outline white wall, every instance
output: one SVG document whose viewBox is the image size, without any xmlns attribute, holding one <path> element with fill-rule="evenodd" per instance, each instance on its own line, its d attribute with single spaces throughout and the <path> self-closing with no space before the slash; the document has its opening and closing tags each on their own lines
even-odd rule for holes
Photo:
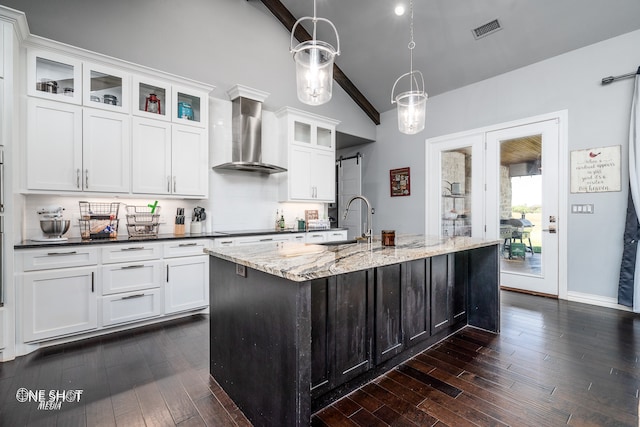
<svg viewBox="0 0 640 427">
<path fill-rule="evenodd" d="M 258 1 L 234 0 L 193 0 L 183 1 L 149 0 L 47 0 L 0 0 L 1 4 L 25 12 L 31 33 L 54 40 L 217 86 L 210 96 L 228 100 L 226 91 L 236 84 L 241 84 L 271 93 L 264 107 L 273 112 L 284 106 L 291 106 L 341 120 L 338 131 L 374 140 L 376 126 L 338 85 L 334 83 L 334 94 L 331 102 L 314 108 L 298 102 L 295 91 L 295 65 L 289 52 L 290 36 L 285 27 Z"/>
<path fill-rule="evenodd" d="M 600 85 L 601 77 L 635 72 L 640 64 L 640 31 L 636 31 L 577 50 L 432 98 L 428 102 L 426 130 L 419 135 L 407 136 L 397 133 L 394 112 L 385 113 L 378 131 L 376 143 L 352 148 L 338 153 L 346 156 L 357 151 L 364 153 L 364 194 L 370 197 L 376 209 L 374 221 L 376 233 L 385 228 L 424 232 L 424 140 L 429 138 L 566 109 L 569 116 L 569 150 L 615 145 L 622 145 L 622 183 L 628 182 L 628 131 L 633 79 L 622 80 L 606 86 Z M 568 204 L 594 203 L 595 214 L 569 215 L 566 224 L 558 224 L 568 231 L 568 291 L 599 296 L 604 300 L 617 300 L 617 288 L 628 187 L 624 183 L 622 192 L 570 194 Z M 388 169 L 410 166 L 412 175 L 412 196 L 405 198 L 390 198 L 388 194 Z"/>
</svg>

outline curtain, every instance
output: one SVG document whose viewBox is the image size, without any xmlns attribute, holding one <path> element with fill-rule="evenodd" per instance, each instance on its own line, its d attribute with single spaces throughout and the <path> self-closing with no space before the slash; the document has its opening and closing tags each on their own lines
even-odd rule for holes
<svg viewBox="0 0 640 427">
<path fill-rule="evenodd" d="M 637 250 L 637 246 L 639 235 L 638 217 L 640 217 L 640 66 L 636 75 L 631 111 L 629 134 L 629 164 L 630 194 L 628 202 L 624 252 L 621 267 L 618 299 L 620 304 L 633 306 L 633 311 L 640 313 L 640 254 Z"/>
</svg>

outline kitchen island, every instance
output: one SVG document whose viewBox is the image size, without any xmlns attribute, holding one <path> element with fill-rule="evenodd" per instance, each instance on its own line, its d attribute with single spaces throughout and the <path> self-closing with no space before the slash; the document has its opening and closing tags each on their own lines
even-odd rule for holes
<svg viewBox="0 0 640 427">
<path fill-rule="evenodd" d="M 499 332 L 499 273 L 498 242 L 462 237 L 442 239 L 417 235 L 396 236 L 396 247 L 382 246 L 381 242 L 320 245 L 277 243 L 271 245 L 207 249 L 210 256 L 210 372 L 254 425 L 308 425 L 314 412 L 467 325 L 495 332 Z"/>
</svg>

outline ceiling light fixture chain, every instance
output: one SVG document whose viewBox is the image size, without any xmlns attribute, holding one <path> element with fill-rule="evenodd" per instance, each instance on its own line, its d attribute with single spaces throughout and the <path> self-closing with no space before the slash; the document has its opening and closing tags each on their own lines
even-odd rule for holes
<svg viewBox="0 0 640 427">
<path fill-rule="evenodd" d="M 335 56 L 340 55 L 340 42 L 337 30 L 333 23 L 327 19 L 317 17 L 316 0 L 313 4 L 313 17 L 304 17 L 297 20 L 291 31 L 290 50 L 296 63 L 296 79 L 298 99 L 305 104 L 314 105 L 320 105 L 329 101 L 332 95 L 333 67 Z M 294 48 L 293 43 L 296 28 L 304 20 L 312 20 L 313 26 L 312 39 L 300 43 Z M 316 39 L 317 22 L 324 22 L 330 25 L 335 33 L 337 44 L 337 49 L 330 44 Z"/>
<path fill-rule="evenodd" d="M 410 71 L 400 76 L 393 85 L 391 97 L 391 104 L 397 103 L 398 119 L 398 127 L 400 132 L 407 134 L 414 134 L 423 130 L 425 121 L 427 93 L 424 90 L 424 79 L 421 72 L 413 69 L 413 51 L 416 45 L 414 38 L 414 19 L 413 0 L 410 0 L 410 40 L 408 46 L 410 57 Z M 406 77 L 409 77 L 409 91 L 400 93 L 394 97 L 394 94 L 399 81 Z"/>
</svg>

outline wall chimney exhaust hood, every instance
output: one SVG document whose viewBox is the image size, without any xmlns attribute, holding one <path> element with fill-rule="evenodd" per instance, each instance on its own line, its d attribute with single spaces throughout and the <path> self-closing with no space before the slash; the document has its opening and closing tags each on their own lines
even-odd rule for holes
<svg viewBox="0 0 640 427">
<path fill-rule="evenodd" d="M 213 170 L 235 170 L 269 174 L 287 171 L 283 168 L 275 165 L 262 162 L 262 102 L 270 94 L 240 85 L 236 85 L 227 92 L 232 103 L 232 117 L 231 124 L 232 130 L 231 153 L 231 161 L 214 166 Z"/>
</svg>

